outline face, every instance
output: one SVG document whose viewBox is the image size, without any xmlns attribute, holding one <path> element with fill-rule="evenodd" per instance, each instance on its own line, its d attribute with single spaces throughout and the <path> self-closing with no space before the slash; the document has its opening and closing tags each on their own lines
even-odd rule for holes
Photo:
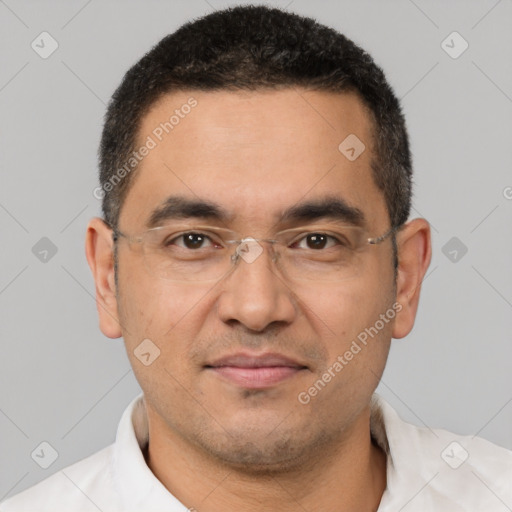
<svg viewBox="0 0 512 512">
<path fill-rule="evenodd" d="M 267 247 L 252 263 L 241 259 L 223 278 L 212 281 L 177 282 L 150 273 L 139 250 L 121 238 L 118 243 L 118 271 L 116 292 L 100 311 L 103 331 L 110 336 L 123 335 L 134 372 L 144 392 L 152 427 L 230 465 L 256 468 L 289 468 L 350 436 L 364 413 L 384 368 L 390 342 L 401 313 L 397 310 L 391 239 L 376 245 L 366 245 L 358 255 L 357 274 L 341 281 L 288 279 L 280 271 Z M 304 232 L 341 221 L 329 211 L 323 216 L 288 216 L 289 209 L 328 200 L 336 201 L 361 214 L 359 220 L 370 236 L 380 236 L 391 228 L 384 198 L 373 180 L 370 166 L 372 155 L 371 123 L 364 107 L 355 95 L 289 89 L 281 91 L 237 92 L 183 92 L 170 94 L 154 105 L 143 120 L 139 133 L 139 147 L 151 137 L 156 143 L 140 163 L 120 213 L 119 230 L 131 236 L 147 230 L 153 212 L 163 207 L 170 196 L 186 201 L 205 201 L 225 214 L 222 218 L 186 213 L 178 222 L 232 230 L 242 237 L 268 238 L 285 229 L 304 228 Z M 357 159 L 348 159 L 337 147 L 350 134 L 356 134 L 366 147 Z M 148 338 L 161 354 L 146 366 L 136 356 L 140 343 Z M 178 109 L 182 114 L 168 134 L 160 126 Z M 192 97 L 197 103 L 193 108 L 180 110 Z M 159 225 L 177 221 L 159 216 Z M 110 273 L 107 282 L 114 288 Z"/>
</svg>

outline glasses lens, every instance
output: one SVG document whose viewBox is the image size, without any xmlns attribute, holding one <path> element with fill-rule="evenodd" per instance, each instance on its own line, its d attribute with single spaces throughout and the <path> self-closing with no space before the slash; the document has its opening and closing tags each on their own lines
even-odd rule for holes
<svg viewBox="0 0 512 512">
<path fill-rule="evenodd" d="M 367 246 L 366 242 L 365 231 L 357 227 L 351 226 L 337 226 L 321 227 L 309 231 L 299 230 L 292 230 L 283 233 L 283 243 L 279 244 L 280 254 L 278 260 L 284 274 L 292 280 L 337 281 L 353 278 L 359 274 L 363 261 L 362 257 L 364 250 Z"/>
<path fill-rule="evenodd" d="M 230 256 L 231 246 L 223 241 L 223 237 L 218 232 L 187 228 L 177 225 L 175 226 L 167 226 L 148 231 L 143 239 L 145 264 L 149 272 L 158 277 L 178 281 L 207 281 L 220 278 L 230 267 Z"/>
</svg>

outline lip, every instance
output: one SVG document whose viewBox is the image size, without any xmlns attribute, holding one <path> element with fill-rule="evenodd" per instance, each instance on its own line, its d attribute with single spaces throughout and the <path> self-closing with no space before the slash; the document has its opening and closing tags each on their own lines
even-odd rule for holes
<svg viewBox="0 0 512 512">
<path fill-rule="evenodd" d="M 237 353 L 222 357 L 209 364 L 205 365 L 205 368 L 211 370 L 224 379 L 232 383 L 245 388 L 254 389 L 264 389 L 278 384 L 295 376 L 307 367 L 299 362 L 281 354 L 273 353 L 258 354 L 242 353 Z"/>
</svg>

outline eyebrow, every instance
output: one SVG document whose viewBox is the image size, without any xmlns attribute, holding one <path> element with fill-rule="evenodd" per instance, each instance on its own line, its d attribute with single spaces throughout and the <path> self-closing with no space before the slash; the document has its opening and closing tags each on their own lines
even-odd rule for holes
<svg viewBox="0 0 512 512">
<path fill-rule="evenodd" d="M 191 199 L 181 196 L 169 196 L 165 201 L 152 211 L 146 225 L 149 229 L 161 225 L 166 221 L 174 219 L 186 219 L 190 218 L 214 220 L 220 222 L 227 223 L 231 217 L 225 209 L 214 203 L 206 200 L 198 199 Z"/>
<path fill-rule="evenodd" d="M 277 215 L 279 222 L 292 224 L 300 222 L 309 222 L 320 219 L 340 221 L 357 226 L 362 226 L 366 223 L 364 213 L 358 208 L 351 205 L 342 198 L 335 196 L 330 196 L 299 203 L 285 210 Z M 226 224 L 235 217 L 221 206 L 210 201 L 199 199 L 192 199 L 175 195 L 169 197 L 152 211 L 146 225 L 149 229 L 161 225 L 166 221 L 177 219 L 200 219 L 220 222 Z"/>
<path fill-rule="evenodd" d="M 342 198 L 335 196 L 328 196 L 323 198 L 300 203 L 284 211 L 281 216 L 281 221 L 286 222 L 311 221 L 321 219 L 340 221 L 357 226 L 363 226 L 366 221 L 365 216 L 362 210 L 350 204 Z"/>
</svg>

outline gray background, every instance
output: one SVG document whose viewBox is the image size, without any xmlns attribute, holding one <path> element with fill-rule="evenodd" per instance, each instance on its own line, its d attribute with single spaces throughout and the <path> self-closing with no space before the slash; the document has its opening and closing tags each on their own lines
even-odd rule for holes
<svg viewBox="0 0 512 512">
<path fill-rule="evenodd" d="M 0 126 L 1 148 L 0 228 L 2 233 L 0 279 L 1 342 L 0 375 L 0 501 L 112 442 L 120 415 L 130 400 L 140 391 L 132 373 L 121 340 L 109 340 L 99 332 L 94 299 L 94 285 L 84 254 L 84 234 L 88 218 L 99 214 L 100 205 L 91 192 L 97 185 L 96 154 L 106 102 L 126 71 L 149 48 L 186 20 L 235 3 L 215 0 L 173 1 L 0 1 Z M 425 216 L 433 227 L 433 261 L 425 281 L 416 327 L 408 339 L 394 341 L 388 366 L 378 391 L 410 422 L 483 437 L 512 449 L 512 236 L 512 111 L 512 1 L 322 1 L 288 0 L 269 3 L 312 16 L 337 28 L 368 50 L 383 68 L 402 103 L 410 131 L 416 176 L 414 216 Z M 48 469 L 41 469 L 30 456 L 43 440 L 52 444 L 59 456 Z M 446 54 L 440 43 L 457 30 L 470 46 L 457 60 Z M 30 47 L 43 30 L 49 32 L 60 47 L 45 60 Z M 58 250 L 41 261 L 41 246 L 34 247 L 43 236 L 49 238 Z M 460 241 L 443 249 L 453 236 Z M 456 51 L 461 44 L 447 40 Z M 468 250 L 462 257 L 462 243 Z"/>
</svg>

